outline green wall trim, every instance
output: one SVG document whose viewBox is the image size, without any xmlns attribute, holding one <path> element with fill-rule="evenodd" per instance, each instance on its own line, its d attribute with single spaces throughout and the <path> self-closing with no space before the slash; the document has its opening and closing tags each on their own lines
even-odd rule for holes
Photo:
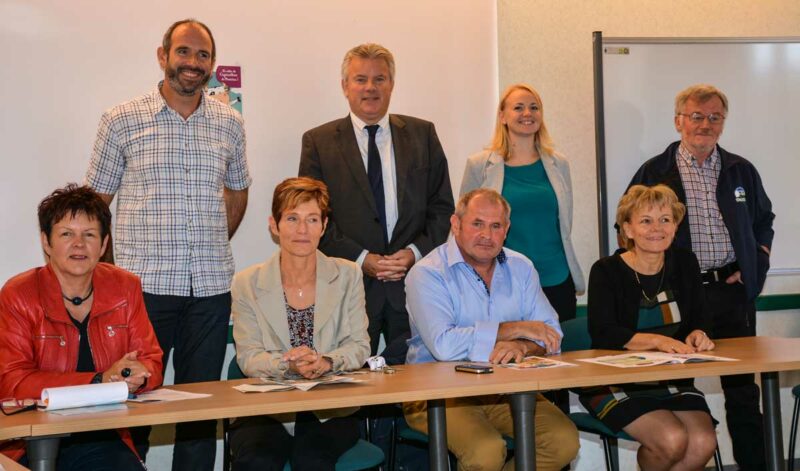
<svg viewBox="0 0 800 471">
<path fill-rule="evenodd" d="M 782 294 L 764 295 L 757 297 L 756 304 L 757 311 L 775 311 L 795 309 L 800 309 L 800 293 L 794 294 Z M 577 306 L 577 317 L 585 317 L 587 314 L 587 306 L 582 304 Z M 228 343 L 233 343 L 232 325 L 228 334 Z"/>
<path fill-rule="evenodd" d="M 800 309 L 800 293 L 793 294 L 779 294 L 759 296 L 756 301 L 756 305 L 757 311 L 773 311 L 795 309 Z"/>
<path fill-rule="evenodd" d="M 792 294 L 776 294 L 759 296 L 756 301 L 756 310 L 761 312 L 768 311 L 775 311 L 795 309 L 800 309 L 800 293 L 794 293 Z M 583 317 L 587 315 L 587 309 L 586 305 L 577 305 L 577 317 Z"/>
</svg>

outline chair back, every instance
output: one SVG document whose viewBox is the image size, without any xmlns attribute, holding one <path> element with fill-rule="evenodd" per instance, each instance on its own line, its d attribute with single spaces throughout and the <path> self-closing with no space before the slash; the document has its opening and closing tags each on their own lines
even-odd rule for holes
<svg viewBox="0 0 800 471">
<path fill-rule="evenodd" d="M 561 323 L 561 328 L 564 335 L 561 346 L 563 352 L 591 349 L 591 338 L 588 329 L 588 318 L 585 316 L 574 318 Z"/>
<path fill-rule="evenodd" d="M 234 355 L 229 365 L 228 370 L 227 379 L 230 380 L 238 379 L 242 379 L 246 377 L 238 365 L 236 356 Z"/>
</svg>

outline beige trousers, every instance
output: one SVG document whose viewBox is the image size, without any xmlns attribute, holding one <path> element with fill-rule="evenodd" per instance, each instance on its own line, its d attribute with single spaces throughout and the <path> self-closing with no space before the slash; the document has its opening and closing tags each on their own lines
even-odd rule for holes
<svg viewBox="0 0 800 471">
<path fill-rule="evenodd" d="M 492 395 L 488 396 L 446 399 L 447 444 L 449 449 L 458 459 L 458 471 L 505 471 L 514 469 L 513 459 L 506 463 L 506 446 L 503 436 L 513 437 L 513 424 L 510 405 L 507 396 Z M 577 454 L 579 446 L 578 431 L 572 422 L 556 406 L 537 394 L 535 421 L 536 464 L 538 471 L 557 471 L 572 461 Z M 427 402 L 422 401 L 403 404 L 403 408 L 406 420 L 412 429 L 428 434 L 427 413 Z"/>
</svg>

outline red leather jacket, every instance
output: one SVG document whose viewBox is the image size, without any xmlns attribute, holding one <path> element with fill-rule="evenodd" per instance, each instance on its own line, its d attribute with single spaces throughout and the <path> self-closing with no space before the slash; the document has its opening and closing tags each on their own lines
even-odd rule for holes
<svg viewBox="0 0 800 471">
<path fill-rule="evenodd" d="M 0 291 L 0 398 L 39 398 L 43 388 L 51 387 L 89 384 L 95 372 L 76 372 L 79 344 L 79 334 L 64 306 L 59 282 L 49 265 L 30 270 L 10 279 Z M 138 359 L 152 374 L 141 391 L 150 390 L 162 384 L 162 353 L 145 309 L 140 281 L 135 275 L 109 264 L 100 263 L 95 267 L 92 277 L 94 296 L 88 324 L 89 341 L 96 370 L 101 373 L 129 352 L 138 351 Z M 10 446 L 0 446 L 3 452 L 16 459 L 22 456 L 24 447 L 13 441 Z M 133 449 L 127 430 L 120 430 L 123 439 Z"/>
</svg>

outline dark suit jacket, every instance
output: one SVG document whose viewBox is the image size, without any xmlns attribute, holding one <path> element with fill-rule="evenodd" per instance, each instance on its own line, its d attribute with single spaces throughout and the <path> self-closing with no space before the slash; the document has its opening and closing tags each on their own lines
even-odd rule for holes
<svg viewBox="0 0 800 471">
<path fill-rule="evenodd" d="M 335 120 L 308 131 L 303 135 L 299 175 L 313 177 L 326 183 L 330 193 L 331 214 L 326 232 L 319 248 L 325 255 L 356 260 L 363 250 L 378 254 L 391 254 L 414 243 L 423 256 L 446 240 L 450 228 L 449 217 L 453 214 L 454 206 L 446 158 L 432 123 L 408 116 L 389 115 L 395 161 L 398 205 L 398 219 L 388 244 L 384 242 L 375 202 L 370 188 L 366 171 L 356 139 L 350 115 L 342 119 Z M 365 276 L 367 312 L 378 312 L 388 299 L 394 309 L 405 310 L 404 281 L 386 283 Z"/>
</svg>

